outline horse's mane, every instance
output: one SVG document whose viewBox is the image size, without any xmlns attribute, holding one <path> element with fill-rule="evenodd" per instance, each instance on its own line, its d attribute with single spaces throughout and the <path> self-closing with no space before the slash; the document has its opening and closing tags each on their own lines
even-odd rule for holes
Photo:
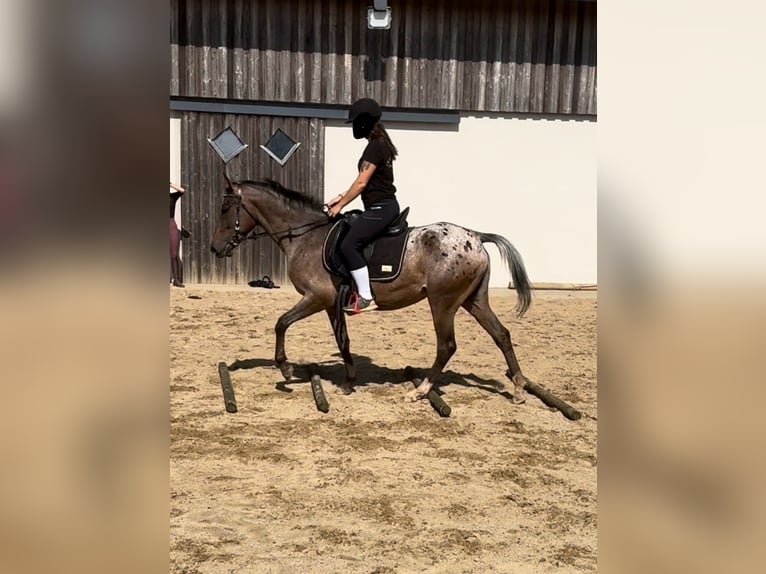
<svg viewBox="0 0 766 574">
<path fill-rule="evenodd" d="M 291 207 L 300 208 L 304 210 L 313 212 L 317 210 L 321 211 L 323 205 L 320 200 L 307 196 L 297 191 L 289 189 L 285 187 L 277 181 L 267 178 L 259 181 L 251 180 L 243 180 L 238 183 L 245 184 L 249 184 L 268 189 L 286 200 Z"/>
</svg>

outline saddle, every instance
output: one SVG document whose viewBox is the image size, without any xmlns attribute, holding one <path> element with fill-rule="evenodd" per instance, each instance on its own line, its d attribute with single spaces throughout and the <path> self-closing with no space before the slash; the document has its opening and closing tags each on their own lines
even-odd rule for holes
<svg viewBox="0 0 766 574">
<path fill-rule="evenodd" d="M 406 250 L 409 228 L 407 223 L 408 207 L 403 210 L 386 230 L 364 248 L 362 255 L 368 266 L 370 281 L 391 281 L 399 275 Z M 339 251 L 339 244 L 345 236 L 354 220 L 362 214 L 362 210 L 353 210 L 346 213 L 330 230 L 325 239 L 323 247 L 323 265 L 328 272 L 346 278 L 351 278 L 350 274 Z"/>
</svg>

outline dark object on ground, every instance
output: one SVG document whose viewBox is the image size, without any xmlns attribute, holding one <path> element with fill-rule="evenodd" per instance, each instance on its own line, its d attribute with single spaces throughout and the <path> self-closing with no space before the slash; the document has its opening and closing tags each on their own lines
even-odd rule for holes
<svg viewBox="0 0 766 574">
<path fill-rule="evenodd" d="M 262 279 L 258 280 L 252 280 L 247 283 L 251 287 L 260 287 L 270 289 L 280 288 L 280 286 L 274 284 L 268 275 L 265 275 Z"/>
<path fill-rule="evenodd" d="M 554 395 L 544 387 L 526 378 L 526 383 L 524 387 L 526 391 L 540 399 L 543 403 L 550 407 L 557 409 L 567 418 L 574 421 L 580 419 L 582 415 L 579 411 Z M 506 371 L 506 376 L 511 377 L 510 372 Z"/>
<path fill-rule="evenodd" d="M 321 380 L 318 375 L 315 374 L 311 376 L 311 387 L 315 402 L 318 410 L 325 413 L 329 412 L 329 405 L 322 387 Z"/>
<path fill-rule="evenodd" d="M 427 397 L 431 405 L 441 417 L 449 417 L 451 413 L 451 408 L 433 388 L 427 395 Z M 411 380 L 416 388 L 423 382 L 420 378 L 415 378 Z"/>
<path fill-rule="evenodd" d="M 226 410 L 231 413 L 237 412 L 237 407 L 235 397 L 227 364 L 224 362 L 218 362 L 218 369 L 222 387 Z"/>
</svg>

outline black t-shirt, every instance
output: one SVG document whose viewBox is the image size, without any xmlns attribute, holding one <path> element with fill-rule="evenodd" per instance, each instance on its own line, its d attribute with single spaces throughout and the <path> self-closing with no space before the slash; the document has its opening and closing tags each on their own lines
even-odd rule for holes
<svg viewBox="0 0 766 574">
<path fill-rule="evenodd" d="M 176 204 L 177 200 L 182 196 L 182 192 L 170 192 L 170 218 L 174 218 Z"/>
<path fill-rule="evenodd" d="M 394 184 L 393 159 L 391 152 L 382 140 L 371 140 L 366 147 L 358 163 L 358 169 L 361 169 L 362 163 L 366 161 L 377 166 L 366 187 L 362 192 L 361 197 L 365 208 L 383 199 L 393 198 L 396 191 Z"/>
</svg>

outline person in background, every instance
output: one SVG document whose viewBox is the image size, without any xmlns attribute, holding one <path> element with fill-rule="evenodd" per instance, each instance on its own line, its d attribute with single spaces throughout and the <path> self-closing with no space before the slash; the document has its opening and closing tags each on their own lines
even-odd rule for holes
<svg viewBox="0 0 766 574">
<path fill-rule="evenodd" d="M 358 174 L 349 189 L 328 201 L 328 216 L 334 217 L 348 204 L 360 195 L 364 206 L 364 213 L 355 220 L 340 245 L 340 251 L 357 287 L 358 295 L 353 304 L 344 307 L 344 311 L 350 315 L 378 309 L 371 290 L 368 268 L 362 254 L 363 249 L 392 223 L 401 212 L 395 193 L 393 163 L 398 153 L 380 119 L 383 111 L 375 100 L 365 97 L 354 103 L 350 109 L 347 123 L 353 123 L 353 135 L 355 139 L 367 138 L 368 142 L 358 162 Z"/>
<path fill-rule="evenodd" d="M 178 200 L 185 192 L 185 188 L 170 181 L 170 257 L 172 281 L 172 285 L 176 287 L 184 287 L 182 271 L 182 263 L 179 256 L 180 250 L 180 233 L 175 218 L 176 204 Z"/>
</svg>

